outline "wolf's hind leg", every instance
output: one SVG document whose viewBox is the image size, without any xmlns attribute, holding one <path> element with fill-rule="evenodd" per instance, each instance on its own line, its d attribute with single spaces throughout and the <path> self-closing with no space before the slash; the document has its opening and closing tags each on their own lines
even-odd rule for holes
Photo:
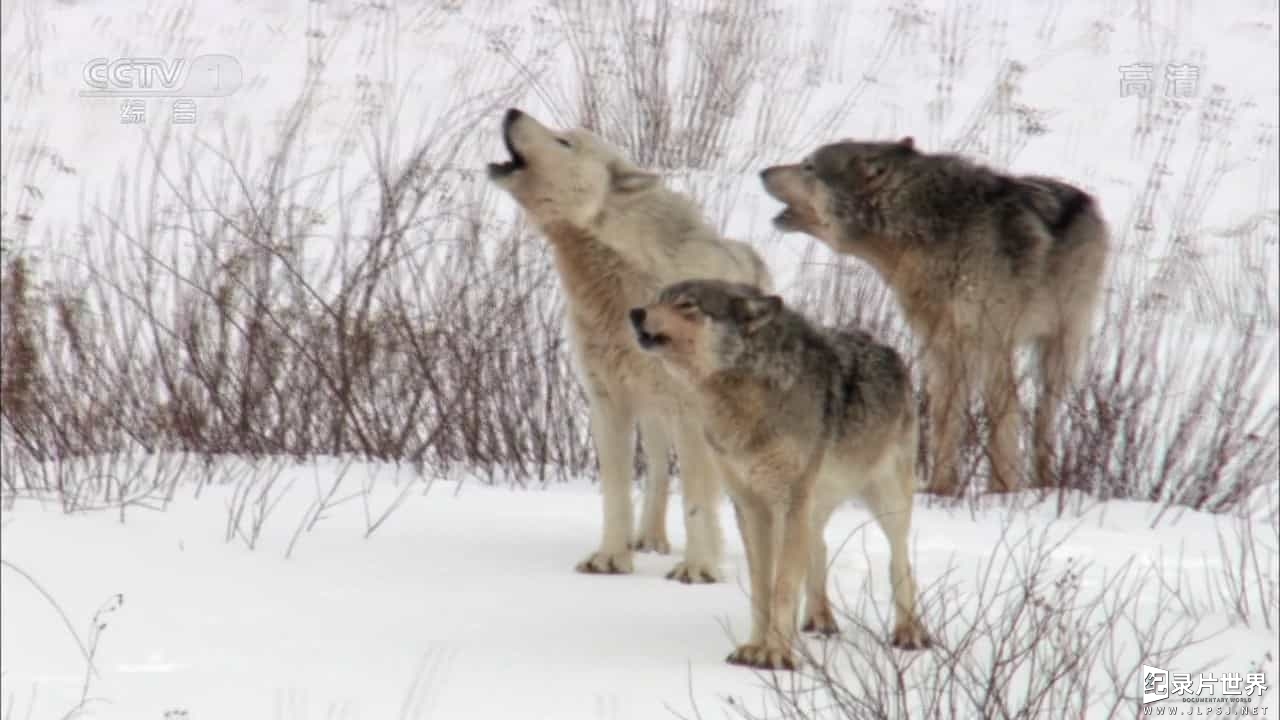
<svg viewBox="0 0 1280 720">
<path fill-rule="evenodd" d="M 825 527 L 838 502 L 819 497 L 815 504 L 810 532 L 808 571 L 806 577 L 806 600 L 805 619 L 801 628 L 803 632 L 812 632 L 827 636 L 839 634 L 839 627 L 831 608 L 827 591 L 828 557 L 824 534 Z"/>
<path fill-rule="evenodd" d="M 1034 485 L 1039 488 L 1053 488 L 1057 483 L 1055 470 L 1056 458 L 1055 427 L 1059 410 L 1065 402 L 1071 382 L 1078 373 L 1087 339 L 1088 318 L 1069 321 L 1062 331 L 1042 338 L 1036 343 L 1038 384 L 1036 406 L 1033 423 Z"/>
<path fill-rule="evenodd" d="M 911 564 L 908 544 L 911 524 L 915 478 L 914 448 L 902 447 L 884 470 L 864 499 L 888 539 L 890 547 L 890 576 L 895 614 L 895 622 L 891 637 L 891 645 L 903 649 L 921 649 L 931 646 L 931 640 L 919 616 L 917 608 L 918 592 Z"/>
</svg>

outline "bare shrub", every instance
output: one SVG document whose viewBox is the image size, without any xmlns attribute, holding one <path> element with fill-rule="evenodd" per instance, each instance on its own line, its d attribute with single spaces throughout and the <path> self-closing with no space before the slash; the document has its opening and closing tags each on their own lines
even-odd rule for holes
<svg viewBox="0 0 1280 720">
<path fill-rule="evenodd" d="M 28 264 L 21 252 L 10 262 L 4 296 L 4 363 L 0 371 L 6 434 L 26 455 L 3 474 L 7 493 L 63 490 L 64 473 L 47 462 L 134 452 L 248 456 L 346 455 L 437 466 L 464 463 L 493 477 L 511 471 L 543 481 L 582 470 L 590 459 L 577 388 L 569 380 L 551 267 L 543 247 L 520 225 L 505 223 L 485 180 L 461 158 L 473 144 L 475 121 L 495 116 L 512 91 L 498 83 L 499 91 L 467 94 L 426 128 L 406 154 L 395 142 L 402 134 L 394 119 L 367 129 L 367 176 L 348 186 L 354 163 L 337 156 L 319 164 L 309 153 L 310 93 L 304 90 L 271 147 L 257 148 L 243 135 L 184 143 L 162 134 L 102 207 L 86 207 L 86 232 L 75 247 L 78 262 L 61 265 L 40 294 L 30 292 Z M 76 490 L 70 501 L 78 507 L 89 502 Z M 336 189 L 341 197 L 336 206 L 324 204 Z M 257 533 L 237 530 L 251 546 Z"/>
<path fill-rule="evenodd" d="M 571 4 L 571 14 L 563 13 L 564 26 L 578 73 L 578 112 L 582 125 L 598 130 L 609 140 L 633 151 L 640 165 L 663 169 L 706 168 L 719 164 L 714 154 L 722 150 L 751 85 L 754 66 L 759 63 L 760 37 L 757 33 L 760 3 L 749 3 L 734 11 L 715 11 L 709 2 L 691 10 L 688 17 L 675 17 L 680 11 L 670 2 L 577 2 Z M 686 44 L 676 49 L 677 32 L 684 32 Z M 682 62 L 682 67 L 673 72 L 672 62 Z M 609 39 L 617 38 L 617 48 Z"/>
<path fill-rule="evenodd" d="M 1276 488 L 1273 484 L 1255 493 L 1251 501 L 1259 506 L 1256 510 L 1238 514 L 1230 519 L 1230 532 L 1220 527 L 1216 539 L 1223 567 L 1219 574 L 1206 578 L 1206 585 L 1213 589 L 1210 611 L 1223 609 L 1234 622 L 1250 627 L 1262 627 L 1274 634 L 1280 627 L 1280 541 L 1280 509 L 1277 505 Z"/>
<path fill-rule="evenodd" d="M 10 507 L 18 498 L 54 503 L 67 513 L 114 510 L 122 523 L 130 509 L 164 510 L 172 502 L 179 487 L 207 471 L 207 464 L 186 453 L 148 453 L 137 448 L 44 461 L 37 461 L 23 449 L 14 448 L 5 471 L 4 504 Z"/>
<path fill-rule="evenodd" d="M 16 442 L 29 453 L 40 457 L 44 452 L 36 429 L 42 424 L 40 401 L 40 371 L 37 350 L 37 309 L 30 286 L 31 280 L 26 259 L 20 255 L 10 259 L 4 271 L 5 280 L 0 292 L 0 402 L 6 423 L 13 433 Z"/>
<path fill-rule="evenodd" d="M 1137 499 L 1213 512 L 1247 510 L 1255 490 L 1274 482 L 1280 460 L 1280 423 L 1270 385 L 1278 348 L 1261 329 L 1232 330 L 1196 342 L 1196 336 L 1175 330 L 1164 317 L 1145 321 L 1132 305 L 1108 314 L 1108 322 L 1096 339 L 1079 386 L 1070 399 L 1060 426 L 1061 457 L 1057 469 L 1059 490 L 1081 490 L 1098 499 Z"/>
<path fill-rule="evenodd" d="M 785 47 L 788 8 L 761 0 L 729 4 L 706 0 L 680 4 L 656 0 L 563 0 L 555 4 L 576 72 L 571 87 L 541 86 L 542 95 L 561 113 L 573 107 L 577 122 L 626 150 L 640 165 L 665 170 L 718 170 L 740 173 L 754 168 L 761 153 L 776 145 L 823 133 L 848 110 L 849 102 L 838 102 L 826 109 L 810 103 L 812 91 L 833 37 L 827 35 L 800 49 Z"/>
<path fill-rule="evenodd" d="M 286 467 L 277 459 L 265 461 L 265 467 L 257 467 L 258 463 L 253 463 L 248 472 L 244 472 L 232 491 L 228 504 L 224 541 L 229 543 L 234 539 L 240 540 L 250 550 L 256 549 L 266 522 L 292 488 L 296 478 L 289 478 L 286 483 L 281 480 Z"/>
</svg>

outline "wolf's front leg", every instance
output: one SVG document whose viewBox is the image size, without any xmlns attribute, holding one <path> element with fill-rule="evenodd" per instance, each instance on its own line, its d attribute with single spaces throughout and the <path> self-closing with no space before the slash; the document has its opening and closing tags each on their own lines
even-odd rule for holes
<svg viewBox="0 0 1280 720">
<path fill-rule="evenodd" d="M 737 647 L 725 660 L 731 664 L 757 666 L 767 659 L 767 634 L 771 620 L 771 608 L 775 562 L 774 537 L 774 521 L 766 504 L 749 493 L 738 493 L 733 497 L 735 513 L 746 555 L 750 582 L 750 594 L 752 625 L 749 641 Z"/>
<path fill-rule="evenodd" d="M 895 620 L 889 640 L 894 647 L 907 650 L 923 649 L 931 646 L 932 641 L 920 617 L 917 605 L 918 593 L 910 560 L 908 543 L 911 525 L 915 479 L 915 444 L 913 440 L 899 449 L 898 456 L 884 475 L 874 481 L 878 491 L 864 496 L 864 500 L 884 532 L 890 547 L 890 577 Z"/>
<path fill-rule="evenodd" d="M 687 537 L 684 559 L 667 574 L 668 578 L 687 583 L 713 583 L 719 580 L 723 547 L 723 538 L 718 516 L 721 482 L 719 465 L 713 460 L 701 424 L 682 420 L 677 427 L 676 443 L 683 497 L 683 510 Z"/>
<path fill-rule="evenodd" d="M 600 547 L 575 567 L 582 573 L 630 573 L 633 569 L 632 551 L 629 543 L 633 519 L 632 502 L 630 492 L 634 453 L 634 416 L 625 405 L 607 397 L 591 397 L 591 430 L 599 461 L 601 490 L 603 498 L 603 534 Z"/>
<path fill-rule="evenodd" d="M 781 521 L 780 544 L 776 552 L 777 564 L 774 574 L 769 630 L 766 636 L 766 652 L 757 666 L 767 669 L 795 669 L 797 665 L 793 649 L 797 639 L 796 626 L 797 605 L 801 587 L 810 561 L 809 545 L 812 528 L 812 501 L 807 492 L 796 493 L 782 513 L 774 511 L 773 515 Z"/>
<path fill-rule="evenodd" d="M 1021 482 L 1021 456 L 1018 450 L 1018 428 L 1022 409 L 1017 390 L 1017 378 L 1014 372 L 1012 350 L 1007 353 L 997 353 L 989 359 L 984 389 L 984 409 L 987 415 L 990 432 L 988 451 L 991 467 L 988 491 L 995 493 L 1011 492 L 1019 489 Z"/>
<path fill-rule="evenodd" d="M 647 473 L 644 500 L 639 527 L 632 547 L 636 550 L 668 554 L 670 550 L 665 521 L 669 495 L 671 442 L 668 429 L 660 417 L 649 416 L 641 419 L 639 424 L 646 459 Z"/>
</svg>

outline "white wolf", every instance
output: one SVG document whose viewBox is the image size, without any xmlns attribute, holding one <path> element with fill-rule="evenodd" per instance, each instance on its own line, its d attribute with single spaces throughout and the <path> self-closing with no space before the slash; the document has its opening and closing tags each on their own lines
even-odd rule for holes
<svg viewBox="0 0 1280 720">
<path fill-rule="evenodd" d="M 511 159 L 488 165 L 489 178 L 514 198 L 550 244 L 567 301 L 567 317 L 571 349 L 590 404 L 592 434 L 599 460 L 604 513 L 603 534 L 599 548 L 577 565 L 578 571 L 592 573 L 630 573 L 633 548 L 669 552 L 665 526 L 665 507 L 668 483 L 667 461 L 673 440 L 680 463 L 687 544 L 684 558 L 666 577 L 687 582 L 717 582 L 723 539 L 718 514 L 722 479 L 688 400 L 657 360 L 636 346 L 627 310 L 654 300 L 660 288 L 675 281 L 700 277 L 722 279 L 771 288 L 773 282 L 762 259 L 746 244 L 721 238 L 689 197 L 666 188 L 656 174 L 643 170 L 586 129 L 555 131 L 515 108 L 504 115 L 501 135 Z M 633 539 L 633 513 L 630 492 L 636 423 L 646 446 L 651 475 L 641 525 Z"/>
</svg>

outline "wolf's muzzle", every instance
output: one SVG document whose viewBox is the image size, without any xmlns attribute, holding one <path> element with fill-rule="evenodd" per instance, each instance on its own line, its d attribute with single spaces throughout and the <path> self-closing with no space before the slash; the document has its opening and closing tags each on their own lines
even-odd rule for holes
<svg viewBox="0 0 1280 720">
<path fill-rule="evenodd" d="M 509 108 L 504 115 L 502 126 L 504 136 L 508 134 L 511 127 L 523 114 L 518 108 Z"/>
<path fill-rule="evenodd" d="M 511 138 L 511 132 L 513 125 L 525 114 L 515 108 L 509 108 L 504 115 L 501 128 L 503 143 L 510 157 L 508 161 L 500 163 L 489 163 L 488 168 L 488 173 L 491 179 L 498 179 L 509 175 L 525 167 L 526 163 L 525 159 L 515 148 Z"/>
<path fill-rule="evenodd" d="M 661 345 L 666 342 L 667 338 L 660 334 L 653 334 L 648 332 L 644 327 L 646 316 L 646 312 L 644 308 L 634 308 L 629 311 L 630 321 L 636 334 L 637 340 L 640 346 L 645 349 L 650 349 Z"/>
</svg>

